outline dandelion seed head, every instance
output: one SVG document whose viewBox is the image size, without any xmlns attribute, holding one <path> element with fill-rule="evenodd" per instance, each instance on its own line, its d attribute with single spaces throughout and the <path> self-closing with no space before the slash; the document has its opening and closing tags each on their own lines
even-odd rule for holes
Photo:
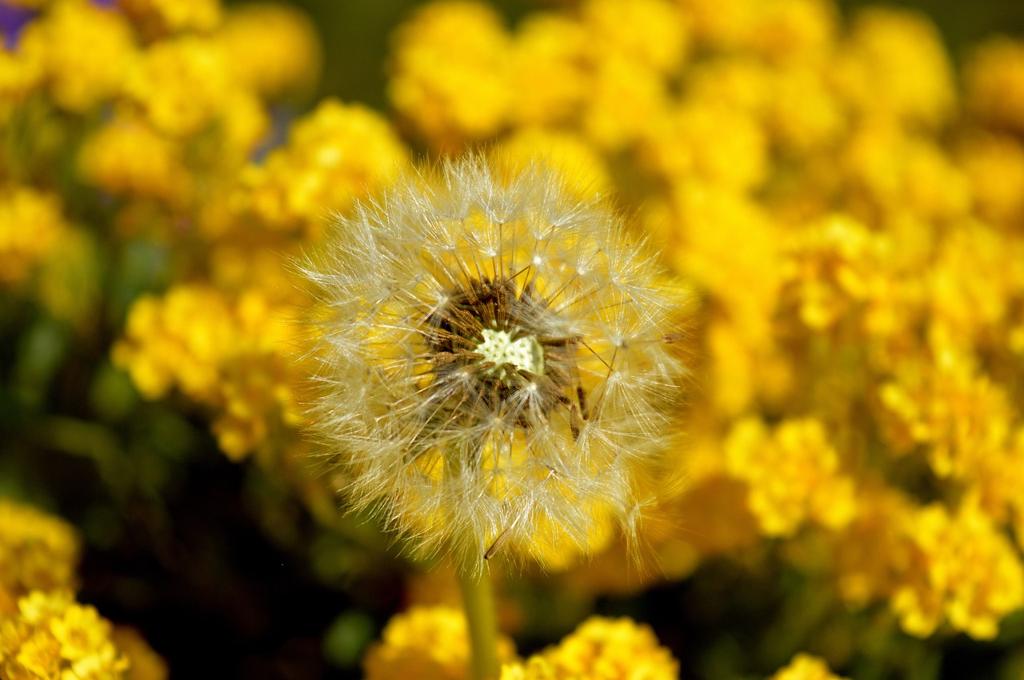
<svg viewBox="0 0 1024 680">
<path fill-rule="evenodd" d="M 380 510 L 386 525 L 406 535 L 412 547 L 428 551 L 451 549 L 465 568 L 479 568 L 490 555 L 522 556 L 585 552 L 604 530 L 596 517 L 632 522 L 638 502 L 633 466 L 653 464 L 667 444 L 667 424 L 680 393 L 684 364 L 665 338 L 673 337 L 677 298 L 653 258 L 628 239 L 615 213 L 597 199 L 589 204 L 567 194 L 559 177 L 539 166 L 508 172 L 491 158 L 473 156 L 405 178 L 375 204 L 361 206 L 354 217 L 336 219 L 323 252 L 310 258 L 304 270 L 330 313 L 322 329 L 322 396 L 311 414 L 351 505 Z"/>
</svg>

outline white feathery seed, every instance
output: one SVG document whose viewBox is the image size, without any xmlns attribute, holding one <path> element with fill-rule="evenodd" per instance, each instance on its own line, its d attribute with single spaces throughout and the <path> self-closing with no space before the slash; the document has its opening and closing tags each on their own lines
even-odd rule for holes
<svg viewBox="0 0 1024 680">
<path fill-rule="evenodd" d="M 586 550 L 599 515 L 616 517 L 629 532 L 637 514 L 636 466 L 653 465 L 665 447 L 686 368 L 671 346 L 678 336 L 679 298 L 652 257 L 626 236 L 618 216 L 603 202 L 582 203 L 565 195 L 560 178 L 539 166 L 511 176 L 480 155 L 446 163 L 437 173 L 413 174 L 398 184 L 376 204 L 362 204 L 351 217 L 335 219 L 322 252 L 303 267 L 330 312 L 322 328 L 321 393 L 312 416 L 351 506 L 379 510 L 387 526 L 407 535 L 415 549 L 452 551 L 465 569 L 477 569 L 494 554 L 539 556 L 552 549 Z"/>
</svg>

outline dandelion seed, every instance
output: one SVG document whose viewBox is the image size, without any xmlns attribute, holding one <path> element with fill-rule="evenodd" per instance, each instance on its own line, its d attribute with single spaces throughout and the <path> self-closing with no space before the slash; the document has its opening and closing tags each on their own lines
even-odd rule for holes
<svg viewBox="0 0 1024 680">
<path fill-rule="evenodd" d="M 649 255 L 627 239 L 614 213 L 601 202 L 586 204 L 565 195 L 559 178 L 541 167 L 513 173 L 480 156 L 446 164 L 438 173 L 408 177 L 374 206 L 363 206 L 352 218 L 337 220 L 324 251 L 304 268 L 332 313 L 324 325 L 323 394 L 312 416 L 345 481 L 343 491 L 354 507 L 379 509 L 387 525 L 409 536 L 413 547 L 429 551 L 451 549 L 465 568 L 475 569 L 496 552 L 537 557 L 556 551 L 586 551 L 598 530 L 596 517 L 616 517 L 628 525 L 639 502 L 634 482 L 636 466 L 652 465 L 666 444 L 666 429 L 685 368 L 666 340 L 677 331 L 678 299 Z"/>
</svg>

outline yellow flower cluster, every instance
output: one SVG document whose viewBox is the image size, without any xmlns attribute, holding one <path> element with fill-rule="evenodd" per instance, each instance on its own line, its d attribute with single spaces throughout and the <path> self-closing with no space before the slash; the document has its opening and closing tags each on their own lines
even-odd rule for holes
<svg viewBox="0 0 1024 680">
<path fill-rule="evenodd" d="M 811 419 L 786 421 L 770 433 L 756 420 L 739 421 L 733 428 L 724 444 L 725 463 L 730 475 L 750 485 L 747 501 L 763 532 L 769 536 L 793 534 L 808 517 L 829 528 L 839 528 L 849 523 L 855 512 L 853 485 L 850 480 L 837 473 L 839 462 L 838 454 L 829 442 L 825 430 L 820 422 Z"/>
<path fill-rule="evenodd" d="M 525 664 L 503 667 L 501 680 L 618 680 L 627 678 L 635 680 L 674 680 L 679 677 L 678 664 L 669 651 L 661 646 L 651 630 L 628 619 L 612 619 L 593 617 L 583 623 L 572 633 L 555 646 L 528 659 Z"/>
<path fill-rule="evenodd" d="M 464 612 L 457 608 L 439 606 L 435 607 L 417 607 L 396 616 L 385 627 L 381 640 L 368 651 L 363 662 L 366 680 L 400 680 L 406 678 L 418 678 L 422 680 L 462 680 L 469 677 L 470 648 Z M 497 651 L 504 662 L 515 657 L 513 643 L 506 638 L 500 638 Z"/>
<path fill-rule="evenodd" d="M 135 630 L 115 628 L 92 607 L 76 603 L 73 593 L 80 541 L 74 529 L 61 520 L 24 505 L 0 497 L 0 676 L 7 680 L 124 680 L 165 680 L 168 673 L 163 661 Z"/>
<path fill-rule="evenodd" d="M 1016 608 L 1024 596 L 1024 573 L 1016 550 L 990 517 L 973 504 L 965 505 L 953 515 L 939 504 L 914 509 L 904 498 L 889 496 L 878 499 L 876 506 L 855 521 L 838 539 L 837 562 L 840 591 L 850 602 L 856 603 L 875 598 L 888 598 L 905 631 L 920 637 L 930 636 L 942 623 L 979 639 L 991 639 L 997 634 L 999 621 Z M 873 545 L 873 550 L 866 551 L 864 545 Z"/>
<path fill-rule="evenodd" d="M 788 665 L 771 676 L 770 680 L 844 680 L 831 672 L 825 662 L 813 656 L 806 654 L 797 654 Z"/>
<path fill-rule="evenodd" d="M 9 287 L 24 282 L 43 260 L 57 249 L 59 241 L 69 230 L 62 213 L 59 199 L 54 195 L 38 191 L 29 187 L 16 185 L 5 187 L 0 186 L 0 286 Z"/>
<path fill-rule="evenodd" d="M 218 40 L 237 79 L 246 86 L 264 97 L 277 98 L 306 91 L 316 83 L 321 69 L 321 51 L 315 29 L 308 18 L 290 6 L 254 3 L 239 6 L 228 11 L 218 33 Z"/>
<path fill-rule="evenodd" d="M 134 63 L 137 51 L 129 23 L 123 16 L 85 1 L 66 0 L 54 3 L 43 16 L 27 26 L 18 43 L 15 55 L 19 68 L 39 69 L 43 87 L 56 105 L 71 112 L 84 113 L 120 92 L 123 87 L 125 69 Z"/>
<path fill-rule="evenodd" d="M 667 649 L 661 647 L 651 630 L 628 619 L 612 619 L 593 617 L 556 645 L 522 661 L 517 661 L 511 640 L 500 638 L 498 652 L 502 665 L 501 680 L 621 680 L 627 678 L 638 680 L 674 680 L 679 677 L 678 664 Z M 464 614 L 460 610 L 446 607 L 417 607 L 393 618 L 384 629 L 381 641 L 371 648 L 364 661 L 365 677 L 369 680 L 389 680 L 403 678 L 417 678 L 421 680 L 462 680 L 468 677 L 469 651 Z"/>
<path fill-rule="evenodd" d="M 662 248 L 665 262 L 696 286 L 704 304 L 694 337 L 700 348 L 694 374 L 700 386 L 687 410 L 689 443 L 644 526 L 663 573 L 683 577 L 710 555 L 737 553 L 764 538 L 825 537 L 838 545 L 834 564 L 838 595 L 853 605 L 887 604 L 907 632 L 924 637 L 945 629 L 990 639 L 1003 618 L 1024 605 L 1023 413 L 1024 291 L 1024 43 L 1005 38 L 990 40 L 968 55 L 961 84 L 937 30 L 924 15 L 901 9 L 873 8 L 855 11 L 846 22 L 832 0 L 646 0 L 628 3 L 582 0 L 534 12 L 510 28 L 482 2 L 432 2 L 410 18 L 397 34 L 390 90 L 396 113 L 429 147 L 446 150 L 482 143 L 533 154 L 566 174 L 566 185 L 608 191 L 637 212 L 636 227 Z M 622 561 L 599 559 L 577 576 L 579 582 L 605 583 Z M 473 32 L 472 45 L 449 39 L 457 31 Z"/>
<path fill-rule="evenodd" d="M 250 219 L 271 231 L 294 231 L 303 236 L 318 233 L 331 212 L 343 212 L 350 208 L 354 200 L 384 186 L 401 171 L 406 161 L 406 152 L 387 122 L 370 110 L 358 105 L 345 105 L 335 100 L 326 100 L 307 116 L 293 125 L 286 145 L 271 152 L 263 163 L 249 165 L 242 173 L 237 190 L 232 198 L 233 224 L 251 230 Z"/>
<path fill-rule="evenodd" d="M 290 361 L 287 351 L 296 347 L 292 337 L 294 329 L 264 295 L 251 289 L 234 298 L 208 285 L 180 285 L 161 298 L 143 296 L 134 305 L 128 318 L 125 338 L 113 350 L 114 362 L 128 370 L 136 386 L 148 398 L 160 398 L 177 386 L 187 397 L 217 413 L 212 426 L 222 450 L 229 456 L 239 460 L 272 436 L 275 428 L 295 426 L 302 420 L 294 388 L 298 366 Z"/>
<path fill-rule="evenodd" d="M 76 604 L 69 592 L 42 593 L 35 592 L 19 600 L 17 615 L 0 624 L 0 670 L 3 677 L 15 680 L 43 679 L 50 680 L 73 678 L 84 680 L 115 680 L 126 677 L 129 666 L 128 658 L 116 648 L 111 639 L 112 627 L 93 607 Z"/>
<path fill-rule="evenodd" d="M 679 10 L 668 0 L 638 0 L 629 3 L 595 0 L 585 3 L 578 17 L 543 15 L 529 18 L 514 35 L 507 30 L 494 10 L 480 3 L 458 0 L 427 5 L 400 30 L 393 62 L 394 76 L 390 85 L 391 99 L 402 118 L 436 148 L 453 150 L 469 142 L 489 138 L 512 126 L 545 125 L 576 121 L 588 137 L 607 148 L 617 148 L 637 138 L 666 101 L 669 74 L 681 61 L 686 51 L 688 31 Z"/>
<path fill-rule="evenodd" d="M 56 0 L 40 5 L 10 51 L 0 52 L 0 116 L 12 121 L 12 134 L 3 138 L 5 157 L 13 161 L 0 172 L 0 285 L 14 286 L 44 268 L 34 292 L 58 317 L 75 317 L 58 267 L 87 271 L 92 243 L 67 226 L 49 168 L 44 166 L 61 148 L 76 149 L 70 175 L 97 193 L 85 203 L 63 206 L 76 222 L 96 220 L 95 203 L 110 211 L 111 237 L 148 238 L 167 248 L 174 268 L 169 292 L 140 297 L 128 312 L 125 339 L 114 348 L 115 362 L 126 369 L 145 398 L 160 398 L 175 388 L 211 412 L 218 441 L 227 455 L 239 459 L 269 441 L 286 442 L 299 420 L 295 387 L 302 372 L 292 364 L 299 351 L 291 324 L 308 300 L 285 266 L 295 252 L 310 245 L 324 219 L 389 182 L 408 162 L 405 148 L 384 117 L 360 106 L 327 100 L 290 126 L 286 142 L 266 153 L 256 153 L 271 131 L 271 103 L 309 93 L 320 69 L 320 48 L 312 24 L 298 11 L 274 4 L 251 4 L 225 11 L 218 0 L 121 0 L 110 5 L 81 0 Z M 34 135 L 25 139 L 14 130 L 31 129 Z"/>
<path fill-rule="evenodd" d="M 0 498 L 0 617 L 17 611 L 17 600 L 33 591 L 49 592 L 73 588 L 79 551 L 79 541 L 74 529 L 62 521 L 29 507 Z"/>
</svg>

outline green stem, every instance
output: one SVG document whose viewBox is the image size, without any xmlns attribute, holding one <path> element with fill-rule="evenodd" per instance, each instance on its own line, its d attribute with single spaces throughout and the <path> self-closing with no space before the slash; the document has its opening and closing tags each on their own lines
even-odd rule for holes
<svg viewBox="0 0 1024 680">
<path fill-rule="evenodd" d="M 489 577 L 484 569 L 478 572 L 460 575 L 460 583 L 471 646 L 471 679 L 476 680 L 497 680 L 500 670 L 497 653 L 497 640 L 498 634 L 495 601 Z"/>
</svg>

